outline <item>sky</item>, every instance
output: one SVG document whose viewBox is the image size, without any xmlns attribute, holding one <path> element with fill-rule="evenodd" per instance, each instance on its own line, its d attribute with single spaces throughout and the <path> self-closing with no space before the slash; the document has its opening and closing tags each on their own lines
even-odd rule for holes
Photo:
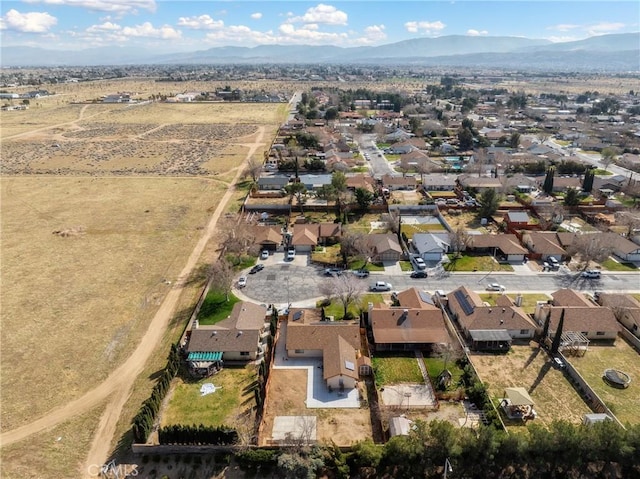
<svg viewBox="0 0 640 479">
<path fill-rule="evenodd" d="M 571 41 L 604 34 L 636 32 L 640 30 L 640 2 L 609 0 L 530 1 L 508 0 L 493 2 L 474 0 L 437 1 L 433 0 L 394 1 L 388 0 L 307 2 L 295 0 L 285 1 L 123 0 L 3 0 L 0 5 L 0 42 L 2 46 L 32 46 L 50 49 L 75 50 L 93 47 L 116 46 L 151 49 L 158 53 L 201 50 L 218 46 L 254 46 L 268 44 L 292 44 L 352 46 L 374 46 L 414 38 L 453 35 L 482 36 L 514 36 L 549 40 L 555 42 Z"/>
</svg>

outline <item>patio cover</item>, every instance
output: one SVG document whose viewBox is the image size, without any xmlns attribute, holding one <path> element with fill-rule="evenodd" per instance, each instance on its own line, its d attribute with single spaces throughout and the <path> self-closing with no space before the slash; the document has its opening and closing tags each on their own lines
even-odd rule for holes
<svg viewBox="0 0 640 479">
<path fill-rule="evenodd" d="M 505 397 L 509 399 L 511 405 L 515 406 L 519 406 L 524 405 L 531 406 L 535 405 L 533 401 L 526 390 L 521 387 L 514 387 L 512 388 L 505 388 Z"/>
</svg>

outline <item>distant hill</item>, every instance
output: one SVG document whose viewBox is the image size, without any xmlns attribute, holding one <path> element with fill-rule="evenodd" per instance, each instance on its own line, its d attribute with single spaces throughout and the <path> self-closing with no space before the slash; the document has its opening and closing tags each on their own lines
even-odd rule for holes
<svg viewBox="0 0 640 479">
<path fill-rule="evenodd" d="M 30 47 L 1 47 L 2 66 L 57 66 L 152 64 L 227 64 L 274 63 L 278 64 L 297 63 L 344 63 L 399 65 L 408 64 L 518 68 L 577 70 L 583 71 L 640 71 L 640 32 L 637 33 L 596 36 L 576 42 L 554 43 L 546 40 L 515 37 L 475 37 L 454 35 L 432 38 L 420 38 L 372 47 L 353 47 L 294 45 L 264 45 L 250 48 L 227 46 L 198 51 L 159 55 L 153 52 L 126 48 L 98 48 L 75 51 L 48 50 Z"/>
</svg>

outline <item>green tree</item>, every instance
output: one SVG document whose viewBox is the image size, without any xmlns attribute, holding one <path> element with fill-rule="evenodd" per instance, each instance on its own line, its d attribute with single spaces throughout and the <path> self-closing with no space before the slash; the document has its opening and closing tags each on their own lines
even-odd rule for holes
<svg viewBox="0 0 640 479">
<path fill-rule="evenodd" d="M 334 120 L 338 117 L 339 113 L 338 109 L 335 107 L 329 107 L 325 112 L 325 119 L 329 121 L 330 120 Z"/>
<path fill-rule="evenodd" d="M 590 168 L 586 170 L 584 177 L 582 186 L 582 190 L 587 193 L 588 193 L 592 192 L 595 173 L 593 168 Z"/>
<path fill-rule="evenodd" d="M 579 193 L 577 189 L 575 188 L 568 188 L 565 194 L 564 203 L 567 206 L 572 206 L 570 207 L 576 206 L 579 204 L 580 200 Z"/>
<path fill-rule="evenodd" d="M 370 206 L 372 202 L 374 197 L 373 193 L 368 190 L 364 188 L 360 187 L 355 190 L 355 198 L 358 205 L 361 210 L 367 210 L 369 206 Z"/>
<path fill-rule="evenodd" d="M 422 125 L 422 123 L 419 117 L 414 117 L 410 118 L 409 123 L 411 130 L 412 133 L 417 134 L 419 133 Z"/>
<path fill-rule="evenodd" d="M 491 188 L 487 188 L 481 193 L 479 197 L 480 203 L 479 213 L 481 218 L 489 218 L 493 216 L 497 210 L 499 205 L 499 199 L 497 194 L 495 190 Z"/>
<path fill-rule="evenodd" d="M 469 150 L 473 148 L 473 135 L 470 129 L 466 128 L 461 128 L 458 132 L 459 150 Z"/>
<path fill-rule="evenodd" d="M 519 146 L 521 137 L 519 133 L 515 132 L 510 135 L 509 140 L 509 147 L 513 149 L 517 149 Z"/>
<path fill-rule="evenodd" d="M 295 197 L 297 201 L 300 208 L 300 212 L 303 213 L 303 206 L 306 201 L 307 188 L 303 183 L 299 182 L 293 182 L 285 186 L 285 191 L 290 195 L 292 200 Z"/>
<path fill-rule="evenodd" d="M 550 166 L 547 170 L 546 176 L 543 184 L 543 188 L 542 188 L 544 192 L 550 195 L 553 191 L 554 178 L 555 172 L 555 168 L 554 166 Z"/>
</svg>

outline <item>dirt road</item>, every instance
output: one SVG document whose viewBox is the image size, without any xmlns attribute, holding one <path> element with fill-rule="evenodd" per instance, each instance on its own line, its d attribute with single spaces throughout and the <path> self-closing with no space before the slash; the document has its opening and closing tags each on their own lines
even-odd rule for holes
<svg viewBox="0 0 640 479">
<path fill-rule="evenodd" d="M 0 445 L 4 446 L 24 439 L 45 429 L 49 428 L 94 408 L 107 398 L 112 396 L 98 426 L 86 464 L 102 464 L 109 454 L 117 422 L 124 404 L 129 396 L 134 382 L 143 369 L 148 359 L 161 341 L 169 322 L 173 315 L 185 282 L 190 275 L 207 244 L 214 234 L 216 224 L 235 190 L 235 185 L 242 174 L 244 168 L 238 168 L 235 177 L 211 218 L 206 229 L 190 255 L 187 262 L 174 286 L 168 293 L 132 355 L 102 383 L 79 398 L 26 425 L 4 433 L 0 437 Z M 247 163 L 257 149 L 264 146 L 263 140 L 265 128 L 259 127 L 255 142 L 251 144 L 244 144 L 250 148 L 243 163 Z M 82 474 L 86 474 L 87 468 L 85 467 Z"/>
</svg>

